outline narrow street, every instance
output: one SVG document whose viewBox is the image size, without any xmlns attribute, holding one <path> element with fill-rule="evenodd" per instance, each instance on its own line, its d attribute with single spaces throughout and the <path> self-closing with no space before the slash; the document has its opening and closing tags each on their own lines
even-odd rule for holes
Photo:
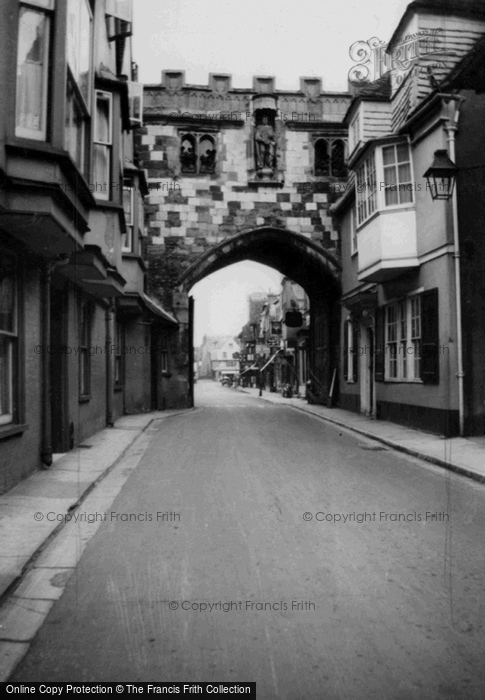
<svg viewBox="0 0 485 700">
<path fill-rule="evenodd" d="M 276 406 L 210 381 L 196 384 L 196 410 L 162 421 L 136 472 L 131 475 L 87 548 L 62 598 L 54 606 L 26 656 L 10 680 L 25 683 L 31 681 L 256 681 L 258 699 L 337 699 L 484 698 L 485 688 L 485 605 L 485 486 L 384 448 L 371 441 L 284 406 Z M 137 521 L 122 518 L 128 514 L 139 516 Z"/>
</svg>

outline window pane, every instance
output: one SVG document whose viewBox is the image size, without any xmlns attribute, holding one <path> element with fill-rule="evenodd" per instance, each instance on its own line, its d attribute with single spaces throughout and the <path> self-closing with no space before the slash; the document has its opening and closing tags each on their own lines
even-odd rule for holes
<svg viewBox="0 0 485 700">
<path fill-rule="evenodd" d="M 216 151 L 214 142 L 211 137 L 202 137 L 199 143 L 200 172 L 214 172 Z"/>
<path fill-rule="evenodd" d="M 407 144 L 402 144 L 398 146 L 397 147 L 397 159 L 399 163 L 401 163 L 409 161 L 409 149 Z"/>
<path fill-rule="evenodd" d="M 20 14 L 19 35 L 17 65 L 16 120 L 16 134 L 20 136 L 28 136 L 44 140 L 46 133 L 48 52 L 49 46 L 49 18 L 42 12 L 21 7 Z"/>
<path fill-rule="evenodd" d="M 66 115 L 66 130 L 65 134 L 66 142 L 66 147 L 75 163 L 82 172 L 84 168 L 83 157 L 83 121 L 82 114 L 71 87 L 68 84 Z"/>
<path fill-rule="evenodd" d="M 130 183 L 125 182 L 123 186 L 123 205 L 125 214 L 126 224 L 133 224 L 133 190 Z"/>
<path fill-rule="evenodd" d="M 109 156 L 110 156 L 109 147 L 97 144 L 94 144 L 93 149 L 93 171 L 96 188 L 95 192 L 95 196 L 102 199 L 106 199 L 109 198 L 110 167 Z"/>
<path fill-rule="evenodd" d="M 0 262 L 0 331 L 15 333 L 15 286 L 12 265 L 6 260 Z"/>
<path fill-rule="evenodd" d="M 397 189 L 386 188 L 385 193 L 385 202 L 386 206 L 394 205 L 398 204 L 398 193 Z"/>
<path fill-rule="evenodd" d="M 12 350 L 13 342 L 10 338 L 0 335 L 0 424 L 11 423 L 13 419 L 12 396 Z"/>
<path fill-rule="evenodd" d="M 396 163 L 395 162 L 395 157 L 394 146 L 389 146 L 391 147 L 387 147 L 383 148 L 383 161 L 384 165 L 388 165 Z"/>
<path fill-rule="evenodd" d="M 196 169 L 197 157 L 195 139 L 192 135 L 188 134 L 183 137 L 180 152 L 181 170 L 185 173 L 195 173 Z"/>
<path fill-rule="evenodd" d="M 133 226 L 127 226 L 127 233 L 122 234 L 121 238 L 122 242 L 122 252 L 132 252 L 133 248 Z"/>
<path fill-rule="evenodd" d="M 102 93 L 96 92 L 96 123 L 94 140 L 98 142 L 107 143 L 111 143 L 110 114 L 110 101 L 111 103 L 110 95 L 106 93 Z"/>
<path fill-rule="evenodd" d="M 345 143 L 340 140 L 336 140 L 332 145 L 331 173 L 334 177 L 345 177 L 347 173 L 347 167 L 345 161 Z"/>
<path fill-rule="evenodd" d="M 413 201 L 413 198 L 412 187 L 410 183 L 408 184 L 400 185 L 399 189 L 400 191 L 400 203 L 409 203 Z"/>
<path fill-rule="evenodd" d="M 324 176 L 329 174 L 330 161 L 328 151 L 328 146 L 327 141 L 323 139 L 318 139 L 315 144 L 315 176 Z"/>
<path fill-rule="evenodd" d="M 91 22 L 90 13 L 87 4 L 87 0 L 68 0 L 68 23 L 67 46 L 67 58 L 72 74 L 85 101 L 87 107 L 89 110 L 89 96 L 90 66 Z"/>
<path fill-rule="evenodd" d="M 388 185 L 396 185 L 397 183 L 397 176 L 395 167 L 387 167 L 385 168 L 384 169 L 384 176 L 385 184 Z"/>
<path fill-rule="evenodd" d="M 408 162 L 407 164 L 401 165 L 398 166 L 399 180 L 400 183 L 404 183 L 412 181 L 411 180 L 411 174 L 410 165 Z"/>
</svg>

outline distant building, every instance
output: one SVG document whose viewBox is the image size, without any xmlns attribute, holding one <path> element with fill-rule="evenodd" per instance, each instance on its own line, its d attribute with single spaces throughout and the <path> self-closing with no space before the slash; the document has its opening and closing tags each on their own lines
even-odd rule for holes
<svg viewBox="0 0 485 700">
<path fill-rule="evenodd" d="M 238 340 L 230 336 L 205 337 L 205 335 L 202 344 L 198 350 L 199 359 L 199 377 L 219 380 L 225 375 L 235 375 L 239 374 L 239 360 L 232 355 L 238 355 L 239 349 L 239 344 Z"/>
</svg>

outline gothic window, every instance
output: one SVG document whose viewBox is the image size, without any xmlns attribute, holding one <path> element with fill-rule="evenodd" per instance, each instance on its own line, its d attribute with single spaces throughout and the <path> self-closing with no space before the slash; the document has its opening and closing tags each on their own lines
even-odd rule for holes
<svg viewBox="0 0 485 700">
<path fill-rule="evenodd" d="M 323 138 L 319 138 L 315 141 L 314 150 L 314 172 L 315 176 L 323 176 L 346 177 L 347 173 L 346 159 L 345 154 L 346 148 L 345 143 L 342 139 L 328 140 Z"/>
<path fill-rule="evenodd" d="M 182 138 L 180 153 L 181 168 L 183 173 L 197 173 L 197 146 L 195 137 L 190 134 L 185 134 Z"/>
<path fill-rule="evenodd" d="M 214 140 L 211 136 L 204 135 L 199 141 L 199 172 L 204 173 L 210 173 L 214 172 L 215 160 L 216 152 Z"/>
<path fill-rule="evenodd" d="M 345 155 L 345 145 L 344 141 L 339 139 L 340 140 L 336 140 L 332 143 L 331 160 L 331 174 L 336 177 L 346 177 L 347 173 L 347 169 Z"/>
<path fill-rule="evenodd" d="M 330 174 L 330 169 L 329 146 L 327 140 L 323 139 L 318 139 L 315 143 L 315 176 L 325 176 Z"/>
<path fill-rule="evenodd" d="M 207 134 L 195 134 L 187 133 L 182 135 L 181 140 L 180 156 L 181 168 L 182 173 L 191 174 L 197 174 L 212 173 L 215 171 L 216 151 L 216 147 L 214 138 Z"/>
</svg>

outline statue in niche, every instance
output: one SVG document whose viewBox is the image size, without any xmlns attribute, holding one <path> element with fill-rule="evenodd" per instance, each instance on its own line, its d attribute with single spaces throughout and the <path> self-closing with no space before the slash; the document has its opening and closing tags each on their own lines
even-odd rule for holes
<svg viewBox="0 0 485 700">
<path fill-rule="evenodd" d="M 274 127 L 270 124 L 267 116 L 262 116 L 262 122 L 256 127 L 255 134 L 255 138 L 256 169 L 261 171 L 270 170 L 272 174 L 275 170 L 276 160 L 276 137 Z"/>
</svg>

